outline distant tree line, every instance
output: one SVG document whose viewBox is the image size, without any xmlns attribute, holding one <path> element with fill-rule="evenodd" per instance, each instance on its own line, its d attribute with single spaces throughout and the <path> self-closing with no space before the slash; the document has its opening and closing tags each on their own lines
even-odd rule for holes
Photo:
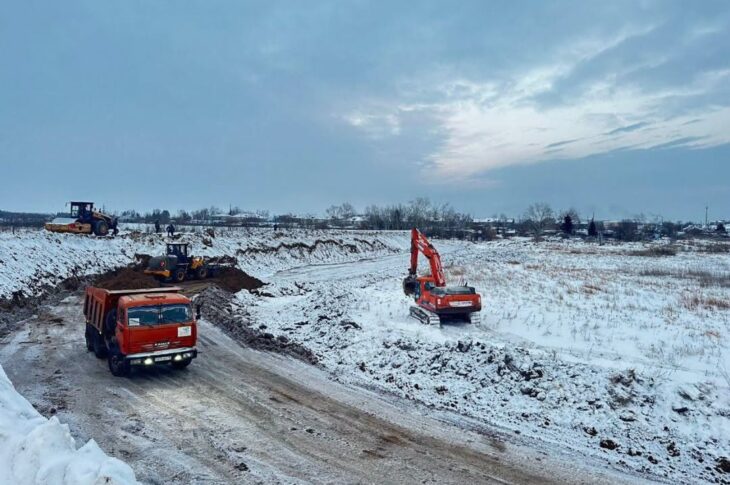
<svg viewBox="0 0 730 485">
<path fill-rule="evenodd" d="M 469 214 L 458 212 L 448 204 L 436 205 L 427 198 L 419 197 L 405 204 L 397 204 L 382 206 L 370 205 L 365 208 L 362 214 L 358 215 L 354 207 L 349 203 L 334 205 L 327 209 L 328 223 L 336 227 L 354 227 L 371 230 L 404 230 L 416 227 L 434 237 L 466 237 L 473 232 L 474 226 L 473 219 Z"/>
<path fill-rule="evenodd" d="M 0 225 L 8 227 L 42 227 L 45 222 L 49 221 L 52 217 L 52 215 L 39 213 L 15 212 L 5 211 L 0 210 Z"/>
<path fill-rule="evenodd" d="M 566 237 L 577 235 L 593 238 L 603 238 L 624 241 L 638 241 L 663 237 L 676 238 L 682 235 L 689 237 L 719 235 L 727 234 L 724 224 L 720 221 L 711 231 L 707 228 L 686 223 L 667 221 L 658 216 L 648 217 L 642 214 L 616 221 L 596 221 L 593 217 L 586 223 L 582 223 L 580 216 L 573 207 L 556 213 L 547 203 L 536 203 L 528 207 L 520 221 L 515 224 L 515 230 L 516 234 L 525 236 L 530 235 L 537 239 L 547 235 L 562 235 Z"/>
<path fill-rule="evenodd" d="M 259 222 L 269 220 L 269 211 L 264 211 L 246 212 L 236 206 L 231 207 L 226 211 L 222 210 L 214 206 L 210 207 L 190 211 L 184 210 L 179 210 L 173 213 L 166 209 L 154 209 L 143 214 L 140 213 L 135 210 L 126 210 L 117 214 L 122 221 L 136 223 L 154 223 L 158 221 L 161 224 L 167 224 L 171 222 L 180 224 L 209 223 L 217 219 L 223 221 L 227 219 L 235 220 L 239 222 Z"/>
<path fill-rule="evenodd" d="M 574 207 L 556 211 L 545 202 L 531 204 L 519 218 L 511 219 L 504 215 L 476 220 L 469 214 L 456 210 L 448 204 L 435 204 L 427 198 L 419 197 L 405 203 L 385 205 L 370 205 L 359 211 L 349 202 L 327 207 L 324 217 L 311 214 L 296 214 L 290 213 L 271 216 L 268 211 L 246 211 L 232 205 L 226 211 L 214 206 L 193 210 L 179 210 L 175 212 L 158 208 L 142 213 L 135 210 L 125 210 L 114 214 L 123 222 L 153 224 L 157 222 L 164 226 L 170 223 L 183 225 L 270 226 L 283 229 L 290 228 L 324 229 L 331 228 L 377 230 L 407 230 L 416 226 L 431 237 L 489 240 L 497 237 L 530 236 L 536 239 L 549 236 L 600 238 L 624 241 L 635 241 L 665 237 L 725 237 L 727 233 L 724 223 L 720 222 L 710 227 L 688 223 L 666 221 L 658 216 L 646 216 L 642 214 L 616 221 L 596 221 L 593 216 L 584 220 Z M 0 211 L 0 227 L 39 227 L 53 218 L 53 214 L 24 213 Z"/>
</svg>

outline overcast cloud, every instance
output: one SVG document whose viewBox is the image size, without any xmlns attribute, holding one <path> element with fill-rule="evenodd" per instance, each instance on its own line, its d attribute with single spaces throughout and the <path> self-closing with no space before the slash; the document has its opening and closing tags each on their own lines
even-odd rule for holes
<svg viewBox="0 0 730 485">
<path fill-rule="evenodd" d="M 114 209 L 185 208 L 230 204 L 276 211 L 321 212 L 327 205 L 348 200 L 356 204 L 401 202 L 422 195 L 483 216 L 501 212 L 517 214 L 536 199 L 612 218 L 643 212 L 674 218 L 696 218 L 709 203 L 717 217 L 730 217 L 730 163 L 730 5 L 726 2 L 366 2 L 30 2 L 6 5 L 0 21 L 0 166 L 5 183 L 0 195 L 0 209 L 59 210 L 69 198 L 91 198 Z"/>
</svg>

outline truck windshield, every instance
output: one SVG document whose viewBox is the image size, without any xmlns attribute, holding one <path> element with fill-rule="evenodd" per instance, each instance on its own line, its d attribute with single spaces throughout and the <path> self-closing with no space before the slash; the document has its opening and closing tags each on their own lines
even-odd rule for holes
<svg viewBox="0 0 730 485">
<path fill-rule="evenodd" d="M 451 286 L 449 287 L 434 287 L 431 291 L 431 293 L 437 296 L 454 295 L 461 295 L 476 294 L 474 287 L 460 286 Z"/>
<path fill-rule="evenodd" d="M 129 326 L 183 323 L 188 322 L 192 320 L 192 313 L 190 305 L 182 304 L 175 304 L 171 305 L 132 307 L 127 310 L 127 320 Z"/>
</svg>

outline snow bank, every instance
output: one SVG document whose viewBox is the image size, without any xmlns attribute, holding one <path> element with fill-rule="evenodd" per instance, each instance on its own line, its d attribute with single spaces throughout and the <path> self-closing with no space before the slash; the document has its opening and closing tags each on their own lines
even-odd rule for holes
<svg viewBox="0 0 730 485">
<path fill-rule="evenodd" d="M 0 300 L 38 295 L 46 288 L 57 285 L 66 279 L 100 273 L 133 263 L 138 254 L 154 255 L 163 253 L 167 238 L 160 234 L 124 230 L 114 239 L 71 234 L 56 234 L 41 230 L 0 233 Z M 203 230 L 193 233 L 183 233 L 176 236 L 176 241 L 191 243 L 193 254 L 210 257 L 229 256 L 235 258 L 239 268 L 262 280 L 277 271 L 307 264 L 334 263 L 350 261 L 405 250 L 410 246 L 407 233 L 351 231 L 288 230 L 275 232 L 270 229 L 248 228 L 216 228 L 212 235 Z"/>
<path fill-rule="evenodd" d="M 100 484 L 121 485 L 138 483 L 131 468 L 120 460 L 108 457 L 92 439 L 78 449 L 69 431 L 68 425 L 61 424 L 55 416 L 48 420 L 37 412 L 28 401 L 18 394 L 0 365 L 0 484 L 28 484 L 67 485 Z"/>
</svg>

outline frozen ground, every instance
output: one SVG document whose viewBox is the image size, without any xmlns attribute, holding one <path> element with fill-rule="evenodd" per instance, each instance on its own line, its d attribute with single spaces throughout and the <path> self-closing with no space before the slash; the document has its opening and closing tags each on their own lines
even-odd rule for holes
<svg viewBox="0 0 730 485">
<path fill-rule="evenodd" d="M 270 283 L 260 294 L 238 293 L 231 310 L 243 321 L 312 349 L 327 373 L 346 387 L 329 387 L 321 375 L 307 374 L 311 382 L 299 382 L 288 360 L 265 361 L 266 355 L 242 349 L 207 325 L 201 358 L 181 379 L 167 372 L 132 381 L 124 393 L 101 392 L 92 407 L 77 406 L 91 390 L 117 385 L 100 361 L 73 358 L 82 346 L 77 300 L 69 299 L 43 310 L 0 343 L 0 360 L 18 388 L 46 415 L 54 407 L 81 439 L 95 438 L 107 452 L 131 462 L 141 479 L 154 482 L 225 481 L 247 477 L 259 480 L 310 481 L 321 473 L 335 481 L 359 481 L 386 465 L 392 479 L 409 473 L 395 464 L 416 459 L 423 436 L 407 435 L 408 452 L 377 443 L 383 433 L 358 436 L 386 423 L 368 421 L 358 414 L 374 412 L 362 403 L 392 398 L 400 433 L 407 428 L 405 415 L 432 416 L 449 425 L 441 430 L 430 420 L 427 435 L 476 432 L 458 444 L 474 452 L 487 436 L 500 436 L 497 448 L 518 446 L 529 463 L 544 459 L 543 471 L 560 480 L 592 482 L 606 475 L 570 474 L 559 463 L 567 457 L 597 471 L 603 462 L 634 477 L 689 483 L 727 481 L 730 408 L 727 337 L 730 313 L 730 254 L 688 244 L 674 252 L 646 250 L 642 245 L 600 246 L 571 242 L 498 241 L 480 244 L 438 241 L 450 281 L 464 279 L 477 287 L 485 302 L 481 326 L 459 325 L 429 328 L 407 317 L 409 302 L 402 294 L 401 279 L 406 274 L 408 241 L 406 233 L 239 230 L 184 235 L 199 255 L 232 257 L 242 269 Z M 162 252 L 165 237 L 124 230 L 121 237 L 110 239 L 32 232 L 0 235 L 0 300 L 22 302 L 64 281 L 128 264 L 138 255 Z M 453 468 L 440 479 L 480 481 L 521 475 L 513 468 L 500 469 L 487 458 L 495 453 L 493 444 L 468 457 L 462 476 Z M 288 415 L 295 432 L 311 420 L 326 428 L 320 443 L 279 428 L 263 431 Z M 460 456 L 449 443 L 432 442 L 444 459 Z M 362 452 L 336 464 L 339 443 Z M 77 362 L 84 368 L 58 375 L 63 362 Z M 256 453 L 238 442 L 256 435 Z M 181 435 L 176 434 L 186 415 L 196 416 Z M 232 362 L 242 377 L 220 371 Z M 155 466 L 166 453 L 176 458 L 163 467 Z M 267 379 L 284 375 L 275 388 L 266 388 Z M 529 470 L 523 480 L 545 480 Z M 228 416 L 259 424 L 236 425 Z M 344 416 L 351 420 L 344 429 L 335 425 Z M 324 390 L 316 400 L 305 398 L 315 390 Z M 259 392 L 255 404 L 242 396 Z M 344 398 L 359 395 L 356 407 Z M 249 386 L 246 374 L 259 375 Z M 187 391 L 207 399 L 191 399 Z M 319 454 L 324 442 L 332 447 Z"/>
<path fill-rule="evenodd" d="M 647 250 L 641 245 L 601 246 L 572 242 L 534 242 L 515 240 L 480 244 L 435 242 L 444 254 L 449 280 L 465 279 L 483 295 L 482 326 L 427 327 L 407 317 L 408 305 L 400 286 L 408 260 L 403 254 L 391 255 L 364 262 L 305 267 L 275 274 L 268 291 L 276 297 L 263 299 L 239 292 L 239 311 L 277 335 L 283 335 L 312 349 L 336 379 L 388 392 L 538 439 L 550 449 L 571 449 L 580 454 L 601 457 L 618 468 L 672 481 L 688 482 L 726 480 L 730 445 L 730 412 L 728 330 L 730 319 L 730 255 L 698 247 L 680 247 L 676 255 Z"/>
<path fill-rule="evenodd" d="M 332 382 L 323 370 L 288 357 L 245 349 L 206 320 L 199 323 L 199 356 L 186 370 L 177 371 L 165 366 L 136 372 L 129 379 L 112 377 L 104 360 L 97 359 L 84 348 L 80 295 L 70 295 L 55 305 L 41 308 L 38 314 L 0 342 L 0 361 L 20 392 L 43 414 L 54 414 L 67 423 L 78 440 L 95 439 L 106 452 L 131 464 L 140 482 L 155 484 L 230 484 L 234 483 L 295 484 L 427 483 L 436 484 L 493 483 L 535 484 L 558 483 L 616 483 L 621 477 L 585 463 L 572 463 L 569 457 L 505 441 L 497 434 L 465 430 L 415 409 L 410 401 Z M 3 481 L 0 474 L 0 483 L 47 483 L 28 481 Z M 47 450 L 50 458 L 63 458 L 53 450 Z M 27 412 L 43 421 L 25 402 Z"/>
</svg>

